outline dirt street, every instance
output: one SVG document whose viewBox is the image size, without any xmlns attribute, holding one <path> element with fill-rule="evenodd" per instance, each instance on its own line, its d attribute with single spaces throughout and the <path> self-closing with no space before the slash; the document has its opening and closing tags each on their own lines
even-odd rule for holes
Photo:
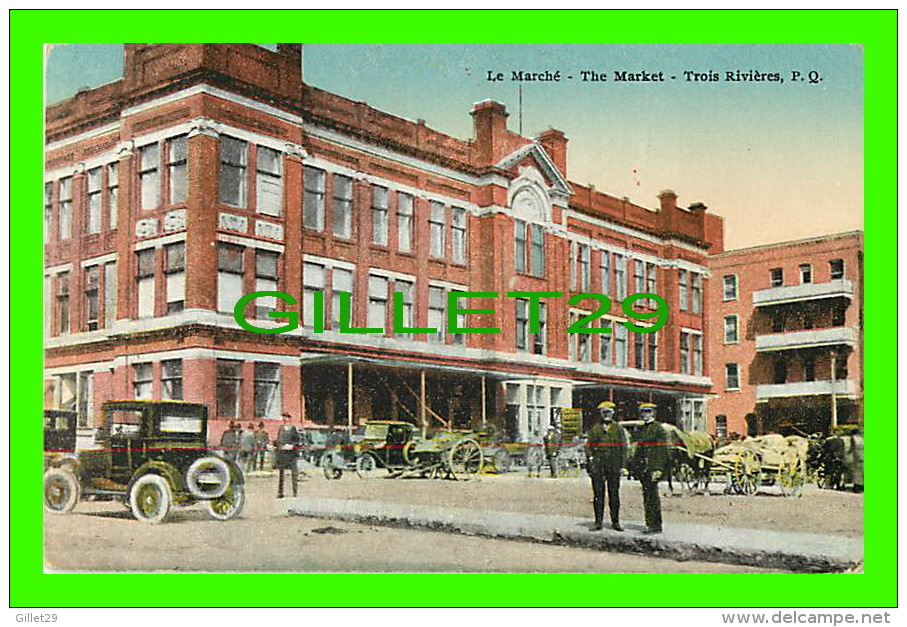
<svg viewBox="0 0 907 627">
<path fill-rule="evenodd" d="M 200 506 L 175 511 L 170 522 L 158 526 L 138 523 L 119 502 L 82 502 L 72 515 L 45 515 L 45 562 L 48 569 L 68 571 L 246 571 L 519 572 L 766 572 L 759 569 L 691 561 L 681 562 L 650 557 L 420 531 L 376 527 L 278 515 L 275 498 L 276 477 L 255 475 L 248 480 L 248 501 L 241 519 L 223 523 L 210 520 Z M 317 469 L 309 469 L 309 477 L 300 483 L 300 495 L 479 508 L 507 511 L 591 516 L 590 489 L 586 477 L 529 479 L 521 475 L 489 476 L 467 482 L 416 479 L 398 480 L 376 479 L 364 481 L 349 473 L 337 481 L 327 481 Z M 859 537 L 862 533 L 862 495 L 807 489 L 801 499 L 786 499 L 767 489 L 756 497 L 706 496 L 680 496 L 663 498 L 665 525 L 675 521 L 838 534 Z M 636 482 L 625 482 L 622 489 L 623 515 L 626 520 L 642 519 L 640 490 Z"/>
</svg>

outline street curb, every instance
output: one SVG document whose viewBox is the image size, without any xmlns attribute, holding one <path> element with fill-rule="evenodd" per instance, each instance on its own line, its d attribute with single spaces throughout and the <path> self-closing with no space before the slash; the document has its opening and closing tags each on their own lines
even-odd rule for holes
<svg viewBox="0 0 907 627">
<path fill-rule="evenodd" d="M 641 535 L 645 526 L 638 522 L 623 523 L 624 533 L 611 530 L 590 531 L 590 520 L 575 517 L 477 510 L 355 500 L 293 498 L 278 501 L 278 506 L 285 514 L 383 526 L 419 529 L 486 537 L 544 543 L 606 551 L 643 554 L 682 561 L 696 560 L 804 572 L 839 572 L 852 568 L 863 560 L 863 544 L 861 538 L 791 532 L 721 527 L 668 522 L 665 532 L 656 536 Z"/>
</svg>

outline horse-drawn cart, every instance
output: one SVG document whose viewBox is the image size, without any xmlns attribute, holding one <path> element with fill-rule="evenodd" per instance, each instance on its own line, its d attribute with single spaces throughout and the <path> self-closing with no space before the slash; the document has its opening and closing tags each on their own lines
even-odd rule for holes
<svg viewBox="0 0 907 627">
<path fill-rule="evenodd" d="M 749 495 L 755 494 L 763 485 L 778 485 L 785 496 L 800 496 L 807 477 L 807 465 L 808 439 L 798 436 L 785 437 L 779 434 L 769 434 L 731 443 L 716 450 L 710 460 L 712 477 L 725 477 L 726 483 L 725 492 Z"/>
</svg>

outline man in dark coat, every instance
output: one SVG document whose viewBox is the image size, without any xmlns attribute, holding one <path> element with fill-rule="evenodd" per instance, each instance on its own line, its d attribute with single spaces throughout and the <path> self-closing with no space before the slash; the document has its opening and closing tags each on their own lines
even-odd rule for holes
<svg viewBox="0 0 907 627">
<path fill-rule="evenodd" d="M 609 401 L 598 404 L 598 421 L 589 429 L 586 447 L 586 469 L 592 482 L 595 523 L 593 529 L 598 531 L 602 528 L 606 486 L 612 530 L 623 531 L 619 521 L 620 501 L 619 493 L 621 472 L 626 463 L 629 440 L 625 429 L 614 420 L 615 404 Z"/>
<path fill-rule="evenodd" d="M 298 496 L 298 481 L 299 477 L 298 462 L 298 455 L 300 443 L 300 436 L 296 426 L 290 423 L 290 414 L 283 414 L 284 422 L 278 431 L 277 438 L 274 443 L 275 447 L 275 465 L 279 473 L 278 490 L 277 499 L 284 498 L 284 477 L 285 471 L 289 470 L 291 474 L 293 497 Z"/>
<path fill-rule="evenodd" d="M 640 416 L 644 423 L 637 434 L 636 449 L 636 459 L 643 496 L 645 514 L 646 534 L 656 534 L 662 532 L 662 517 L 658 483 L 662 477 L 669 459 L 669 454 L 665 430 L 660 423 L 655 420 L 656 405 L 652 403 L 641 403 L 639 406 Z"/>
<path fill-rule="evenodd" d="M 549 467 L 550 475 L 553 479 L 557 477 L 557 461 L 561 439 L 559 432 L 554 426 L 550 426 L 543 439 L 544 451 Z"/>
<path fill-rule="evenodd" d="M 222 434 L 221 443 L 224 457 L 233 461 L 237 461 L 239 443 L 238 432 L 233 421 L 231 421 L 227 430 Z"/>
</svg>

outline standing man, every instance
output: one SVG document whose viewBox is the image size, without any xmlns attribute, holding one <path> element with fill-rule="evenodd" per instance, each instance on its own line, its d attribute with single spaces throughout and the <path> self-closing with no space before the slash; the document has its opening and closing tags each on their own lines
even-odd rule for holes
<svg viewBox="0 0 907 627">
<path fill-rule="evenodd" d="M 258 470 L 264 470 L 265 459 L 269 442 L 269 438 L 263 422 L 259 422 L 258 428 L 255 432 L 255 460 L 254 467 Z"/>
<path fill-rule="evenodd" d="M 545 454 L 549 467 L 551 478 L 557 478 L 557 458 L 559 453 L 560 439 L 560 435 L 557 429 L 552 425 L 546 433 L 543 440 Z"/>
<path fill-rule="evenodd" d="M 275 443 L 275 466 L 278 470 L 279 474 L 277 499 L 284 498 L 284 474 L 288 469 L 291 473 L 293 497 L 298 496 L 298 480 L 299 476 L 298 465 L 298 453 L 300 442 L 299 433 L 295 425 L 291 424 L 291 416 L 285 412 L 282 416 L 284 422 L 280 428 Z"/>
<path fill-rule="evenodd" d="M 246 473 L 251 472 L 255 470 L 255 433 L 253 423 L 248 423 L 247 428 L 241 432 L 240 438 L 241 458 L 241 465 Z"/>
<path fill-rule="evenodd" d="M 626 463 L 629 440 L 626 430 L 614 420 L 615 404 L 609 401 L 604 401 L 598 405 L 598 420 L 589 430 L 586 448 L 586 468 L 592 482 L 595 523 L 593 529 L 598 530 L 602 529 L 606 485 L 612 530 L 623 531 L 619 521 L 620 503 L 620 482 L 621 472 Z"/>
<path fill-rule="evenodd" d="M 665 430 L 660 423 L 655 421 L 656 411 L 656 405 L 652 403 L 641 403 L 639 406 L 640 416 L 644 423 L 638 433 L 636 453 L 636 459 L 640 474 L 639 478 L 642 488 L 645 514 L 646 534 L 656 534 L 662 532 L 662 516 L 658 484 L 669 461 L 669 455 Z"/>
<path fill-rule="evenodd" d="M 237 450 L 239 442 L 238 441 L 236 428 L 234 422 L 231 421 L 227 430 L 222 434 L 221 443 L 224 457 L 232 461 L 237 461 Z"/>
</svg>

